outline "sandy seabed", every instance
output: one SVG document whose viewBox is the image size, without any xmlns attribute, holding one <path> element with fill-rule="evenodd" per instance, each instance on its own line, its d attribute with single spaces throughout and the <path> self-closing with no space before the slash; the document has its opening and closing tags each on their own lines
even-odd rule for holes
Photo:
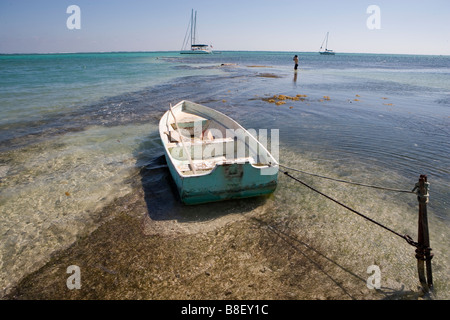
<svg viewBox="0 0 450 320">
<path fill-rule="evenodd" d="M 320 239 L 304 238 L 279 224 L 273 219 L 274 205 L 273 196 L 253 199 L 230 201 L 223 207 L 223 214 L 215 215 L 214 219 L 206 220 L 200 218 L 196 221 L 152 220 L 147 213 L 147 204 L 142 190 L 137 189 L 131 194 L 116 200 L 104 210 L 103 214 L 110 217 L 93 233 L 80 239 L 68 249 L 56 253 L 45 266 L 24 278 L 5 298 L 15 300 L 107 300 L 111 299 L 128 300 L 148 299 L 154 300 L 347 300 L 414 299 L 421 298 L 420 290 L 408 291 L 383 288 L 375 290 L 367 288 L 367 274 L 358 274 L 351 263 L 344 265 L 338 261 L 332 249 L 323 246 Z M 80 266 L 81 288 L 69 290 L 67 286 L 67 268 L 72 265 Z M 242 211 L 243 207 L 248 207 L 247 213 L 233 213 Z"/>
</svg>

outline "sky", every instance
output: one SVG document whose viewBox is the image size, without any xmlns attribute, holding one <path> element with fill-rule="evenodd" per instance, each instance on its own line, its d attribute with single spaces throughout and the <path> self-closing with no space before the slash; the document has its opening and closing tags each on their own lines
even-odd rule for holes
<svg viewBox="0 0 450 320">
<path fill-rule="evenodd" d="M 450 0 L 339 0 L 158 0 L 0 0 L 0 53 L 102 52 L 119 51 L 177 51 L 181 49 L 188 26 L 192 8 L 197 11 L 198 41 L 213 45 L 214 50 L 317 52 L 328 31 L 329 35 L 328 48 L 338 52 L 450 55 Z M 72 12 L 66 13 L 70 5 L 76 5 L 80 8 L 79 21 L 80 29 L 68 29 L 67 20 L 74 22 Z M 375 5 L 379 10 L 379 15 L 374 11 L 366 12 L 370 5 Z"/>
</svg>

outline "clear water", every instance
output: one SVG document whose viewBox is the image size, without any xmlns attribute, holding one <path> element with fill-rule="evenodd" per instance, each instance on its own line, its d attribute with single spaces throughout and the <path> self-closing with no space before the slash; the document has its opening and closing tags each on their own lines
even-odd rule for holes
<svg viewBox="0 0 450 320">
<path fill-rule="evenodd" d="M 170 178 L 162 160 L 162 150 L 157 129 L 159 119 L 170 103 L 174 104 L 184 99 L 204 104 L 231 116 L 248 129 L 280 129 L 280 162 L 288 166 L 333 177 L 403 189 L 412 189 L 420 174 L 427 174 L 431 185 L 429 215 L 436 286 L 440 297 L 448 299 L 450 282 L 448 254 L 450 179 L 450 56 L 373 55 L 343 54 L 324 56 L 314 53 L 300 53 L 300 71 L 293 73 L 293 53 L 267 52 L 226 52 L 204 56 L 180 55 L 174 52 L 155 53 L 55 54 L 51 55 L 0 55 L 0 282 L 3 292 L 48 261 L 51 255 L 96 229 L 107 217 L 102 216 L 102 209 L 115 204 L 113 200 L 133 193 L 133 182 L 141 181 L 152 198 L 148 214 L 154 220 L 178 220 L 190 210 L 180 206 L 166 181 Z M 413 288 L 417 283 L 413 249 L 398 239 L 327 201 L 280 174 L 280 183 L 270 203 L 276 221 L 285 227 L 342 250 L 346 259 L 351 257 L 364 273 L 369 264 L 381 265 L 386 286 Z M 414 195 L 400 195 L 346 186 L 299 175 L 309 183 L 400 232 L 416 237 L 417 201 Z M 303 101 L 294 101 L 278 106 L 262 100 L 275 94 L 306 95 Z M 204 206 L 199 211 L 211 212 L 211 207 Z M 215 204 L 215 210 L 220 211 L 221 205 Z"/>
</svg>

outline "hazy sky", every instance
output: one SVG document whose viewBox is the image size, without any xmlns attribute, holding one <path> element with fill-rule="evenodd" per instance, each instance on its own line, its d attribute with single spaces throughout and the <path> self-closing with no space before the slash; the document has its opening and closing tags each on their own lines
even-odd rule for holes
<svg viewBox="0 0 450 320">
<path fill-rule="evenodd" d="M 192 9 L 198 12 L 197 25 L 200 42 L 212 44 L 215 50 L 252 50 L 309 52 L 318 50 L 328 30 L 330 32 L 329 47 L 337 52 L 426 54 L 450 55 L 450 0 L 444 0 L 340 0 L 192 0 L 69 0 L 0 0 L 0 53 L 96 52 L 102 51 L 172 51 L 181 49 Z M 80 29 L 68 29 L 66 22 L 72 14 L 66 12 L 69 5 L 77 5 L 80 9 Z M 371 5 L 376 5 L 380 10 L 379 29 L 368 29 L 367 20 L 374 22 L 366 9 Z"/>
</svg>

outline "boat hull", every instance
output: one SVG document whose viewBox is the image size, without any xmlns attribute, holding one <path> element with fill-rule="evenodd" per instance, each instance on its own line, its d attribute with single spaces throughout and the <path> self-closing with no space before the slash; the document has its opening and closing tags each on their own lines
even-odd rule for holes
<svg viewBox="0 0 450 320">
<path fill-rule="evenodd" d="M 240 164 L 235 163 L 218 165 L 210 174 L 201 176 L 185 177 L 180 176 L 172 163 L 166 153 L 166 158 L 171 175 L 173 178 L 177 187 L 180 199 L 184 204 L 191 205 L 234 199 L 246 198 L 265 195 L 275 192 L 277 185 L 278 172 L 268 175 L 261 174 L 260 170 L 252 166 L 250 163 Z"/>
</svg>

